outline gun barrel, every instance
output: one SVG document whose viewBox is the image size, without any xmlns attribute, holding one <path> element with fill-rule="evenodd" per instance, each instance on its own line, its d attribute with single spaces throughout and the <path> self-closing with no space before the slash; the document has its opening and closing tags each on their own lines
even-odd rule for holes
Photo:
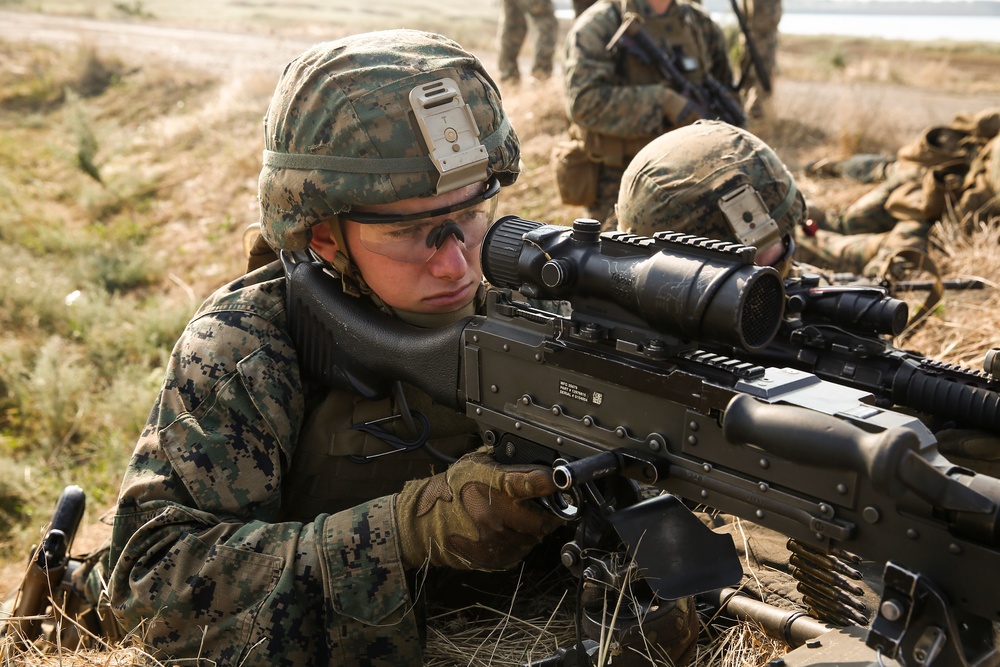
<svg viewBox="0 0 1000 667">
<path fill-rule="evenodd" d="M 894 384 L 894 400 L 900 404 L 928 414 L 940 415 L 953 420 L 962 427 L 984 429 L 996 432 L 1000 431 L 1000 392 L 990 389 L 956 381 L 943 375 L 938 377 L 932 373 L 923 372 L 901 373 L 897 374 Z"/>
</svg>

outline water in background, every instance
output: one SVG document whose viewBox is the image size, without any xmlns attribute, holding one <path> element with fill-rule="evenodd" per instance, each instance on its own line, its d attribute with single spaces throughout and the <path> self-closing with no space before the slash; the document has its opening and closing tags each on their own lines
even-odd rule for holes
<svg viewBox="0 0 1000 667">
<path fill-rule="evenodd" d="M 810 35 L 826 34 L 858 36 L 921 41 L 938 40 L 999 42 L 1000 38 L 1000 16 L 898 15 L 866 15 L 785 13 L 778 28 L 780 33 Z M 715 20 L 724 21 L 726 15 L 722 14 Z"/>
<path fill-rule="evenodd" d="M 913 15 L 864 15 L 785 12 L 779 27 L 779 32 L 789 34 L 814 35 L 824 34 L 872 37 L 920 41 L 942 40 L 1000 42 L 1000 16 L 992 15 L 983 16 Z M 735 23 L 735 18 L 731 12 L 712 12 L 712 18 L 722 25 Z M 557 2 L 557 17 L 569 20 L 573 18 L 573 10 Z"/>
</svg>

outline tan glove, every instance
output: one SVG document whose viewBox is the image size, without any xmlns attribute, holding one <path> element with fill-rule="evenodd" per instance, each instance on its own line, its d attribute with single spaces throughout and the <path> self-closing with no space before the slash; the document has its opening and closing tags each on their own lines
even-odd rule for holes
<svg viewBox="0 0 1000 667">
<path fill-rule="evenodd" d="M 691 124 L 702 118 L 692 102 L 684 96 L 670 88 L 664 88 L 664 116 L 667 121 L 675 127 L 679 127 Z"/>
<path fill-rule="evenodd" d="M 530 549 L 562 523 L 561 519 L 531 500 L 557 492 L 549 467 L 533 465 L 502 465 L 495 462 L 485 448 L 461 458 L 446 471 L 428 478 L 408 482 L 395 499 L 396 517 L 404 566 L 415 569 L 425 563 L 467 570 L 500 570 L 509 568 L 520 562 Z"/>
</svg>

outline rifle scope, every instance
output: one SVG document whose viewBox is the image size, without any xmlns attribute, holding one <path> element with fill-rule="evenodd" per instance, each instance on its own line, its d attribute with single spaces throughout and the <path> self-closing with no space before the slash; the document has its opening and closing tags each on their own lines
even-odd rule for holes
<svg viewBox="0 0 1000 667">
<path fill-rule="evenodd" d="M 888 296 L 883 289 L 876 287 L 852 286 L 836 286 L 824 287 L 816 286 L 805 278 L 800 287 L 787 286 L 789 311 L 800 313 L 804 323 L 830 323 L 855 333 L 897 336 L 905 329 L 908 319 L 908 303 Z"/>
<path fill-rule="evenodd" d="M 687 341 L 715 341 L 748 350 L 758 350 L 771 343 L 781 323 L 784 304 L 784 288 L 780 275 L 772 268 L 753 265 L 754 247 L 671 232 L 658 232 L 652 238 L 617 232 L 601 233 L 599 221 L 579 218 L 571 227 L 549 225 L 506 215 L 495 222 L 487 232 L 482 246 L 482 264 L 485 277 L 494 286 L 518 290 L 527 298 L 570 300 L 575 313 L 619 323 L 637 318 L 660 333 Z"/>
</svg>

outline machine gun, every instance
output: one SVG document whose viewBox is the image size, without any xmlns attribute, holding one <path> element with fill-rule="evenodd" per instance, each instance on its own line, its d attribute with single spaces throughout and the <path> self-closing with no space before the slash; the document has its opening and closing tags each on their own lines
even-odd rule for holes
<svg viewBox="0 0 1000 667">
<path fill-rule="evenodd" d="M 680 57 L 667 43 L 662 50 L 641 26 L 634 16 L 626 14 L 621 26 L 605 48 L 609 51 L 622 49 L 640 59 L 644 63 L 655 67 L 671 87 L 686 98 L 702 118 L 721 120 L 738 127 L 746 127 L 747 116 L 726 87 L 707 72 L 701 84 L 692 83 L 684 74 L 678 63 Z"/>
<path fill-rule="evenodd" d="M 754 248 L 689 236 L 665 234 L 652 238 L 600 233 L 599 222 L 579 219 L 571 229 L 506 216 L 492 226 L 483 242 L 483 271 L 492 286 L 486 313 L 440 329 L 418 329 L 382 315 L 360 300 L 342 297 L 339 281 L 315 262 L 287 262 L 289 314 L 303 367 L 328 383 L 374 396 L 388 392 L 394 382 L 407 382 L 474 419 L 499 460 L 549 463 L 562 494 L 547 501 L 554 511 L 579 522 L 575 539 L 564 546 L 561 561 L 584 579 L 617 584 L 623 571 L 606 554 L 622 545 L 643 576 L 649 591 L 639 596 L 636 617 L 679 598 L 736 584 L 742 573 L 730 539 L 708 530 L 680 500 L 703 504 L 771 528 L 820 553 L 850 552 L 884 565 L 881 598 L 869 628 L 846 638 L 871 661 L 892 658 L 905 665 L 965 666 L 997 659 L 991 624 L 1000 617 L 1000 481 L 951 464 L 936 452 L 934 435 L 916 418 L 871 404 L 871 394 L 794 369 L 769 367 L 705 351 L 699 342 L 709 341 L 753 351 L 767 348 L 780 328 L 785 297 L 782 280 L 774 269 L 753 265 Z M 569 300 L 574 308 L 570 317 L 543 311 L 515 297 Z M 669 492 L 640 501 L 633 481 Z M 600 614 L 590 620 L 599 626 L 608 620 Z"/>
</svg>

